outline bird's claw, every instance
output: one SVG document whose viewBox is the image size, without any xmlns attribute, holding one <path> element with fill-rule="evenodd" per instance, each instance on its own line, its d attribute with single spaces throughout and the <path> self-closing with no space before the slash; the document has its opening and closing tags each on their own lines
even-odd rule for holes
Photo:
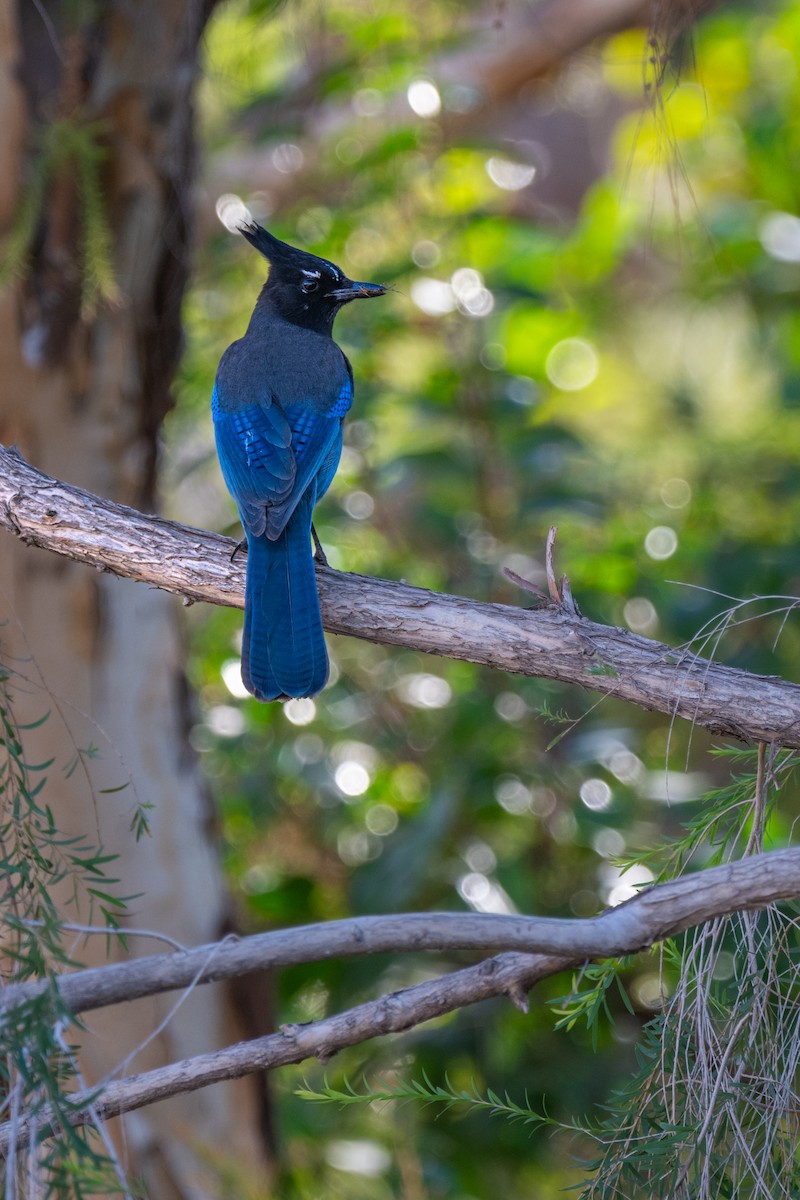
<svg viewBox="0 0 800 1200">
<path fill-rule="evenodd" d="M 315 528 L 312 521 L 311 532 L 315 548 L 315 559 L 318 564 L 327 567 L 329 566 L 328 560 L 323 549 Z"/>
</svg>

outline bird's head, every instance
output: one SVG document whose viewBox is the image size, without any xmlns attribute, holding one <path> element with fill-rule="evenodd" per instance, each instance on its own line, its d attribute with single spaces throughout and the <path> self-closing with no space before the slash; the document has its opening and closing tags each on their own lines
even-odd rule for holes
<svg viewBox="0 0 800 1200">
<path fill-rule="evenodd" d="M 330 332 L 335 316 L 342 306 L 357 298 L 366 298 L 383 295 L 386 290 L 385 285 L 351 281 L 336 264 L 282 242 L 253 221 L 239 227 L 241 234 L 270 262 L 270 271 L 264 293 L 281 317 L 293 323 L 324 332 Z"/>
</svg>

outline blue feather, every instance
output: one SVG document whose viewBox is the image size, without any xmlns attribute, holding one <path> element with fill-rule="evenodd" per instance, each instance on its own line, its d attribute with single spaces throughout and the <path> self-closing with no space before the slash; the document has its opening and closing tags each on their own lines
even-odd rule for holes
<svg viewBox="0 0 800 1200">
<path fill-rule="evenodd" d="M 268 701 L 289 697 L 306 697 L 321 691 L 327 681 L 329 670 L 310 544 L 310 527 L 314 491 L 310 488 L 277 540 L 272 541 L 265 535 L 248 535 L 248 552 L 244 631 L 242 649 L 242 674 L 245 685 L 258 699 Z"/>
<path fill-rule="evenodd" d="M 236 502 L 248 543 L 241 675 L 248 690 L 262 701 L 310 696 L 324 688 L 329 672 L 311 546 L 311 524 L 314 505 L 329 489 L 341 456 L 343 422 L 353 400 L 353 379 L 349 362 L 332 338 L 333 318 L 342 304 L 359 297 L 383 294 L 383 285 L 353 284 L 331 263 L 285 245 L 255 225 L 241 231 L 273 264 L 245 336 L 232 344 L 221 360 L 211 401 L 219 460 L 226 484 Z"/>
</svg>

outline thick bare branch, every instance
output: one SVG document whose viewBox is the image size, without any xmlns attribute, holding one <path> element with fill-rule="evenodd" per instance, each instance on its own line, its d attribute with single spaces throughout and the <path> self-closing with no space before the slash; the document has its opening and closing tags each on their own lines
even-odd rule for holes
<svg viewBox="0 0 800 1200">
<path fill-rule="evenodd" d="M 625 903 L 587 920 L 465 913 L 413 913 L 351 918 L 237 938 L 174 953 L 157 955 L 64 974 L 57 981 L 65 1005 L 77 1013 L 197 984 L 232 978 L 258 970 L 284 967 L 328 959 L 383 953 L 470 951 L 480 955 L 508 950 L 582 960 L 630 954 L 715 917 L 800 895 L 800 848 L 762 854 L 651 887 Z M 0 991 L 0 1018 L 17 1005 L 45 991 L 46 981 L 9 986 Z"/>
<path fill-rule="evenodd" d="M 554 606 L 531 611 L 439 594 L 409 585 L 316 568 L 325 627 L 332 632 L 492 666 L 511 673 L 562 680 L 632 702 L 642 707 L 687 719 L 716 733 L 800 748 L 800 686 L 726 667 L 616 628 L 598 624 Z M 95 566 L 175 593 L 189 600 L 243 607 L 244 563 L 229 561 L 233 542 L 217 535 L 137 512 L 57 481 L 31 468 L 15 451 L 0 447 L 0 525 L 29 543 Z"/>
<path fill-rule="evenodd" d="M 452 914 L 375 917 L 287 931 L 132 963 L 128 974 L 118 964 L 61 978 L 59 987 L 68 999 L 70 979 L 78 982 L 73 1001 L 84 994 L 77 1006 L 85 1008 L 127 999 L 121 986 L 133 987 L 135 996 L 269 966 L 284 965 L 337 955 L 413 949 L 483 949 L 492 945 L 522 945 L 552 948 L 556 953 L 505 953 L 449 975 L 404 989 L 312 1024 L 284 1026 L 278 1033 L 104 1085 L 101 1095 L 75 1096 L 76 1108 L 92 1099 L 92 1114 L 104 1119 L 174 1095 L 227 1079 L 316 1057 L 324 1061 L 345 1047 L 382 1035 L 403 1031 L 435 1017 L 502 994 L 524 1009 L 528 990 L 539 980 L 589 959 L 636 952 L 689 927 L 733 911 L 758 907 L 800 894 L 800 850 L 784 850 L 756 856 L 651 888 L 593 920 L 557 920 Z M 13 1141 L 18 1148 L 25 1146 L 30 1127 L 18 1122 Z M 0 1127 L 0 1154 L 8 1149 L 12 1132 L 9 1123 Z M 47 1117 L 41 1113 L 36 1122 L 40 1134 L 47 1128 Z M 102 975 L 115 982 L 107 990 L 97 984 Z M 76 1124 L 89 1119 L 88 1110 L 76 1113 Z M 149 980 L 145 987 L 136 988 L 137 977 Z M 30 984 L 15 993 L 30 995 Z"/>
</svg>

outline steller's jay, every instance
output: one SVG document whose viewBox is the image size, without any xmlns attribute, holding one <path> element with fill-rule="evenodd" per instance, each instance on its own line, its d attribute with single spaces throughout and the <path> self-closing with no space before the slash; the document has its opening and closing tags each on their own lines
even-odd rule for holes
<svg viewBox="0 0 800 1200">
<path fill-rule="evenodd" d="M 270 271 L 244 336 L 228 348 L 220 361 L 211 402 L 218 454 L 225 482 L 236 502 L 246 535 L 248 549 L 241 673 L 247 689 L 261 701 L 313 696 L 325 686 L 329 671 L 311 548 L 313 508 L 332 483 L 341 455 L 343 422 L 353 400 L 353 376 L 350 362 L 332 338 L 333 321 L 341 306 L 356 298 L 378 296 L 386 292 L 384 285 L 352 282 L 331 262 L 283 243 L 254 222 L 239 227 L 245 238 L 270 261 Z"/>
</svg>

